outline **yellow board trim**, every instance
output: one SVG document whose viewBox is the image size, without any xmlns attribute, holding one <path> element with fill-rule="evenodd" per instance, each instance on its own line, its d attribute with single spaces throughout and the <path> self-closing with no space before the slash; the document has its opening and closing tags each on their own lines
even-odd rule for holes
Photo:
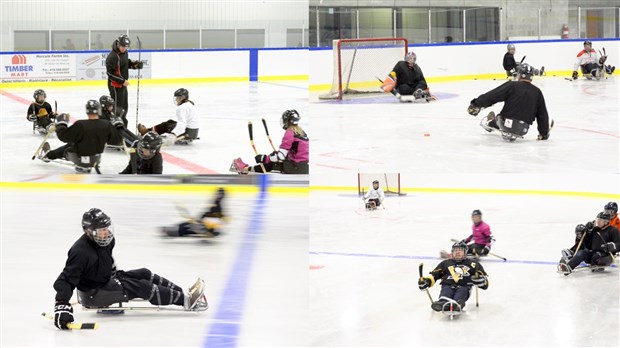
<svg viewBox="0 0 620 348">
<path fill-rule="evenodd" d="M 493 189 L 471 188 L 436 188 L 430 187 L 426 188 L 416 187 L 412 188 L 401 188 L 401 191 L 407 193 L 452 193 L 475 194 L 497 194 L 520 195 L 535 195 L 558 196 L 584 197 L 591 198 L 599 198 L 620 199 L 620 194 L 596 192 L 568 191 L 544 190 L 529 190 L 507 189 Z M 309 191 L 342 191 L 357 192 L 358 187 L 336 186 L 311 186 Z"/>
<path fill-rule="evenodd" d="M 309 75 L 284 75 L 280 76 L 258 76 L 258 80 L 259 82 L 264 81 L 307 81 L 309 80 Z"/>
</svg>

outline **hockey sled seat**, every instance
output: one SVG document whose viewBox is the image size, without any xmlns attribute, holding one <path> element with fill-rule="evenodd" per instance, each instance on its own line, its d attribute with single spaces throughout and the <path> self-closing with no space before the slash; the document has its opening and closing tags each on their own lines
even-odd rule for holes
<svg viewBox="0 0 620 348">
<path fill-rule="evenodd" d="M 73 152 L 67 152 L 67 159 L 78 167 L 82 169 L 89 169 L 97 166 L 101 161 L 101 154 L 92 155 L 90 156 L 80 156 Z"/>
<path fill-rule="evenodd" d="M 369 210 L 375 210 L 376 208 L 376 203 L 374 201 L 370 201 L 366 203 L 366 209 Z"/>
<path fill-rule="evenodd" d="M 94 308 L 107 307 L 111 305 L 129 301 L 119 281 L 113 278 L 101 288 L 87 291 L 77 290 L 78 301 L 83 307 L 90 308 Z"/>
<path fill-rule="evenodd" d="M 529 125 L 525 121 L 504 118 L 502 115 L 497 115 L 497 124 L 501 132 L 503 138 L 508 141 L 513 141 L 526 135 L 529 129 Z"/>
</svg>

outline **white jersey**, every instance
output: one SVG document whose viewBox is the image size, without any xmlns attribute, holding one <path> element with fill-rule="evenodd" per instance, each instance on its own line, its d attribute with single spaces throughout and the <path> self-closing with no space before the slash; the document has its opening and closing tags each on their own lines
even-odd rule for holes
<svg viewBox="0 0 620 348">
<path fill-rule="evenodd" d="M 175 133 L 180 134 L 184 133 L 186 130 L 186 128 L 195 129 L 199 129 L 199 121 L 196 111 L 195 107 L 192 103 L 188 101 L 183 103 L 177 107 L 176 113 L 177 119 L 177 125 L 175 128 Z"/>
<path fill-rule="evenodd" d="M 378 199 L 381 201 L 383 201 L 385 196 L 384 193 L 384 192 L 381 187 L 375 190 L 374 187 L 371 186 L 368 191 L 364 196 L 364 199 Z"/>
<path fill-rule="evenodd" d="M 578 71 L 579 67 L 586 64 L 592 63 L 599 64 L 599 57 L 597 53 L 594 49 L 591 49 L 590 52 L 583 50 L 578 53 L 577 58 L 574 64 L 574 71 Z"/>
</svg>

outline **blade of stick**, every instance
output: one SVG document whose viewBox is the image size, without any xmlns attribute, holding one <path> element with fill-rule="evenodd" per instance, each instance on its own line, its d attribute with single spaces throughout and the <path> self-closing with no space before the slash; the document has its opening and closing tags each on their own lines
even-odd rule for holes
<svg viewBox="0 0 620 348">
<path fill-rule="evenodd" d="M 520 62 L 520 64 L 523 63 L 524 59 L 525 61 L 526 55 L 524 55 Z"/>
</svg>

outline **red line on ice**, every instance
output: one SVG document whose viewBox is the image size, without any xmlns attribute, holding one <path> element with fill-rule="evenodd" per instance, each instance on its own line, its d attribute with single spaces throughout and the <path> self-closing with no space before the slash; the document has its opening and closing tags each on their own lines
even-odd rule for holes
<svg viewBox="0 0 620 348">
<path fill-rule="evenodd" d="M 172 164 L 190 171 L 196 174 L 218 174 L 218 172 L 208 168 L 199 165 L 181 158 L 162 151 L 161 153 L 164 160 Z M 0 89 L 0 94 L 6 97 L 18 102 L 26 105 L 30 105 L 31 101 L 9 92 Z"/>
<path fill-rule="evenodd" d="M 309 268 L 311 270 L 316 270 L 321 269 L 325 267 L 324 265 L 310 265 Z"/>
</svg>

